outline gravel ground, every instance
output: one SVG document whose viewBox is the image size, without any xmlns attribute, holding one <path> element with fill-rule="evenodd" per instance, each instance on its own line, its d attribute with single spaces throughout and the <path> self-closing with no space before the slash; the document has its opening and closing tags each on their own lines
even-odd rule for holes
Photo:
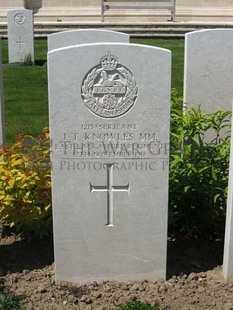
<svg viewBox="0 0 233 310">
<path fill-rule="evenodd" d="M 146 281 L 122 283 L 106 281 L 99 283 L 94 282 L 86 285 L 65 283 L 55 283 L 52 240 L 45 240 L 38 242 L 27 242 L 16 236 L 12 235 L 7 237 L 2 237 L 0 241 L 0 288 L 12 292 L 20 297 L 28 310 L 56 309 L 105 310 L 116 310 L 118 305 L 130 301 L 138 300 L 160 305 L 161 309 L 183 310 L 204 309 L 233 310 L 233 279 L 226 282 L 222 275 L 222 253 L 223 243 L 219 241 L 209 242 L 197 240 L 177 240 L 168 242 L 168 270 L 167 281 Z"/>
</svg>

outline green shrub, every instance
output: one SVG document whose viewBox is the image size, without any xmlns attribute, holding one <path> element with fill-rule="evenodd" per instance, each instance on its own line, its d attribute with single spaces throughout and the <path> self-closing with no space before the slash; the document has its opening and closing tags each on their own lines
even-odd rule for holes
<svg viewBox="0 0 233 310">
<path fill-rule="evenodd" d="M 231 113 L 219 110 L 215 113 L 211 114 L 203 114 L 199 106 L 199 109 L 187 108 L 185 112 L 182 111 L 181 98 L 173 97 L 172 103 L 171 124 L 171 139 L 170 168 L 169 225 L 171 233 L 180 234 L 187 236 L 205 236 L 213 238 L 222 238 L 224 231 L 228 178 L 229 159 L 230 149 L 230 121 Z M 212 140 L 208 141 L 210 136 L 210 131 Z"/>
<path fill-rule="evenodd" d="M 45 129 L 43 133 L 36 139 L 30 136 L 18 135 L 18 142 L 11 147 L 4 147 L 0 149 L 0 220 L 22 234 L 27 237 L 42 237 L 51 234 L 52 230 L 51 207 L 51 188 L 50 165 L 49 142 L 49 136 L 48 129 Z"/>
<path fill-rule="evenodd" d="M 135 301 L 133 302 L 129 302 L 125 304 L 121 305 L 118 306 L 118 309 L 121 310 L 158 310 L 160 309 L 157 305 L 153 306 L 148 303 L 144 303 L 139 301 Z"/>
<path fill-rule="evenodd" d="M 26 309 L 20 302 L 19 298 L 9 293 L 4 292 L 0 292 L 0 309 L 5 310 L 24 310 Z"/>
<path fill-rule="evenodd" d="M 170 178 L 169 193 L 169 233 L 174 235 L 195 236 L 206 236 L 210 238 L 222 238 L 224 233 L 228 179 L 230 144 L 230 137 L 229 130 L 231 113 L 218 110 L 215 114 L 205 114 L 199 109 L 187 108 L 184 114 L 182 101 L 173 90 L 172 99 L 171 124 Z M 52 233 L 51 190 L 49 135 L 47 128 L 38 139 L 30 136 L 19 135 L 17 143 L 11 147 L 0 149 L 0 219 L 6 224 L 20 232 L 25 236 L 34 237 L 42 237 Z M 213 140 L 208 142 L 204 137 L 211 129 Z M 225 130 L 224 139 L 221 133 Z"/>
<path fill-rule="evenodd" d="M 22 61 L 23 65 L 26 66 L 32 66 L 33 65 L 32 56 L 33 55 L 30 54 L 26 55 L 24 59 Z"/>
</svg>

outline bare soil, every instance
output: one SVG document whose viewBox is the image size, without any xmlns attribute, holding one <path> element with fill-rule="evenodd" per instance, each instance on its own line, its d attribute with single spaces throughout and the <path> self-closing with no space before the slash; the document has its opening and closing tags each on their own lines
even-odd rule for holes
<svg viewBox="0 0 233 310">
<path fill-rule="evenodd" d="M 168 242 L 167 281 L 151 281 L 129 282 L 125 283 L 105 281 L 101 283 L 91 283 L 86 285 L 65 283 L 55 283 L 55 277 L 52 239 L 28 242 L 15 235 L 2 237 L 0 241 L 0 290 L 7 290 L 20 297 L 28 310 L 72 309 L 89 310 L 117 310 L 117 305 L 127 302 L 136 300 L 153 304 L 159 304 L 162 310 L 168 309 L 177 310 L 209 309 L 214 310 L 233 310 L 233 279 L 226 282 L 222 275 L 222 257 L 223 241 L 217 241 L 208 242 L 201 240 L 177 240 Z"/>
</svg>

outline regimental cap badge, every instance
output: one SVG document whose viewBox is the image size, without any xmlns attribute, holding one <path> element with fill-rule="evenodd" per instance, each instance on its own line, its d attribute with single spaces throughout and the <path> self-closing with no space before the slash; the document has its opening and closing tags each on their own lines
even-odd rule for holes
<svg viewBox="0 0 233 310">
<path fill-rule="evenodd" d="M 119 63 L 118 58 L 109 51 L 104 56 L 100 58 L 99 64 L 89 70 L 82 82 L 81 91 L 82 98 L 85 104 L 92 112 L 98 116 L 106 118 L 115 118 L 123 115 L 133 107 L 138 95 L 138 86 L 134 76 L 129 69 Z"/>
</svg>

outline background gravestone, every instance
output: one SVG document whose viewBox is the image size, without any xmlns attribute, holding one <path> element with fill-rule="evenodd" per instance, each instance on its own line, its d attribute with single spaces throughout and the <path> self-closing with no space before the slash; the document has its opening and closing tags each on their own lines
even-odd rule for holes
<svg viewBox="0 0 233 310">
<path fill-rule="evenodd" d="M 228 191 L 227 208 L 226 219 L 225 236 L 224 251 L 223 268 L 223 272 L 225 279 L 227 279 L 233 276 L 233 126 L 232 124 L 231 139 L 231 143 L 230 164 L 229 170 L 228 187 Z"/>
<path fill-rule="evenodd" d="M 33 10 L 13 10 L 8 12 L 8 49 L 9 63 L 20 62 L 24 62 L 28 57 L 28 61 L 31 57 L 32 62 L 34 62 L 34 41 Z"/>
<path fill-rule="evenodd" d="M 171 52 L 163 49 L 132 44 L 118 43 L 102 43 L 75 46 L 48 52 L 50 125 L 52 144 L 52 191 L 55 250 L 56 279 L 70 281 L 132 280 L 165 278 L 166 272 L 168 186 L 168 151 L 170 115 Z"/>
<path fill-rule="evenodd" d="M 222 110 L 231 111 L 232 107 L 233 91 L 233 59 L 232 55 L 233 47 L 233 29 L 217 29 L 213 30 L 204 30 L 191 32 L 185 35 L 185 58 L 184 81 L 184 101 L 192 106 L 197 107 L 200 103 L 202 110 L 206 113 L 214 113 L 220 107 Z"/>
<path fill-rule="evenodd" d="M 107 42 L 117 42 L 128 43 L 129 41 L 129 35 L 127 34 L 122 33 L 113 31 L 105 30 L 90 29 L 87 29 L 83 30 L 74 30 L 61 32 L 52 34 L 48 36 L 48 51 L 73 45 L 90 43 Z"/>
<path fill-rule="evenodd" d="M 2 66 L 2 43 L 0 38 L 0 146 L 3 145 L 5 145 L 6 140 L 5 135 L 5 124 L 4 109 L 4 105 L 3 88 L 3 83 Z"/>
</svg>

